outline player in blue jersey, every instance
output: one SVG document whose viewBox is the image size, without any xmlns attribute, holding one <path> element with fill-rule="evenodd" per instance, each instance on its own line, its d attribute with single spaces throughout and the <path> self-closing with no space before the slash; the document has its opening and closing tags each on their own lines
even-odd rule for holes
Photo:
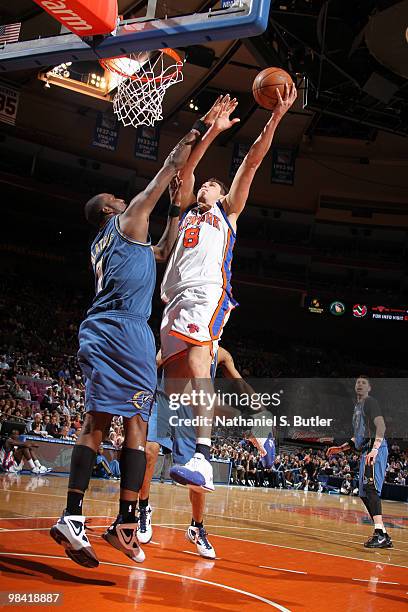
<svg viewBox="0 0 408 612">
<path fill-rule="evenodd" d="M 135 511 L 139 489 L 143 481 L 146 463 L 145 448 L 147 425 L 156 387 L 155 341 L 148 322 L 156 276 L 155 260 L 165 261 L 175 240 L 180 208 L 177 201 L 180 185 L 174 184 L 166 229 L 159 243 L 152 247 L 149 236 L 149 217 L 155 205 L 176 174 L 185 164 L 193 147 L 209 127 L 198 124 L 175 147 L 158 173 L 145 189 L 127 205 L 124 201 L 106 193 L 95 196 L 85 204 L 85 217 L 99 231 L 91 247 L 91 257 L 95 278 L 95 298 L 79 331 L 79 360 L 85 379 L 86 401 L 86 416 L 83 428 L 72 453 L 66 508 L 58 522 L 52 527 L 50 533 L 56 542 L 64 546 L 66 554 L 75 562 L 86 567 L 97 567 L 99 562 L 86 534 L 82 506 L 84 494 L 88 487 L 98 447 L 107 434 L 113 414 L 123 416 L 124 441 L 120 459 L 121 477 L 119 512 L 116 520 L 103 536 L 106 541 L 136 562 L 144 561 L 144 554 L 137 542 Z"/>
<path fill-rule="evenodd" d="M 388 452 L 387 442 L 385 438 L 385 422 L 378 402 L 369 394 L 371 390 L 370 379 L 364 375 L 360 375 L 355 382 L 356 399 L 354 407 L 353 420 L 353 437 L 341 446 L 328 448 L 327 457 L 352 449 L 361 452 L 359 476 L 359 495 L 367 510 L 374 524 L 374 534 L 363 544 L 367 548 L 392 548 L 393 546 L 391 538 L 385 528 L 382 516 L 381 491 L 383 486 L 387 464 Z"/>
</svg>

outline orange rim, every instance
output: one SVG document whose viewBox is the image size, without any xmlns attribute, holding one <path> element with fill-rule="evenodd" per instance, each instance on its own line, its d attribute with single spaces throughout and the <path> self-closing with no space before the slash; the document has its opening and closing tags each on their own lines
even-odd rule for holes
<svg viewBox="0 0 408 612">
<path fill-rule="evenodd" d="M 120 70 L 113 61 L 119 59 L 128 58 L 130 57 L 126 55 L 117 56 L 110 58 L 99 59 L 100 64 L 104 69 L 117 74 L 122 77 L 132 80 L 146 83 L 152 81 L 158 82 L 161 81 L 166 81 L 176 77 L 182 71 L 183 63 L 180 57 L 176 51 L 170 48 L 158 49 L 167 55 L 176 62 L 176 70 L 170 75 L 164 77 L 160 76 L 152 78 L 144 76 L 140 77 L 136 75 L 130 75 Z"/>
</svg>

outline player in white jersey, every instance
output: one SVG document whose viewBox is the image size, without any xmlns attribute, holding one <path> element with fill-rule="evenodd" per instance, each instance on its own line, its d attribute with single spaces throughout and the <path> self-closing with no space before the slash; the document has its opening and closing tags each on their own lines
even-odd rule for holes
<svg viewBox="0 0 408 612">
<path fill-rule="evenodd" d="M 216 201 L 206 212 L 201 212 L 200 204 L 192 204 L 182 215 L 179 225 L 179 237 L 173 250 L 162 283 L 162 299 L 169 304 L 163 317 L 162 332 L 166 337 L 170 335 L 166 342 L 166 359 L 178 354 L 181 346 L 180 342 L 201 345 L 208 345 L 213 350 L 212 344 L 220 337 L 223 327 L 230 312 L 237 304 L 232 296 L 231 281 L 231 265 L 233 249 L 235 242 L 235 232 L 220 201 Z"/>
<path fill-rule="evenodd" d="M 208 121 L 209 129 L 195 149 L 180 174 L 183 184 L 181 199 L 182 210 L 177 241 L 167 266 L 162 285 L 162 298 L 166 304 L 161 327 L 161 344 L 165 375 L 166 393 L 181 393 L 192 390 L 201 393 L 200 399 L 213 391 L 210 376 L 211 360 L 231 310 L 237 305 L 230 290 L 232 251 L 235 242 L 238 217 L 244 209 L 255 173 L 270 148 L 276 128 L 283 117 L 295 101 L 297 94 L 294 84 L 291 89 L 286 85 L 283 99 L 277 89 L 278 102 L 271 117 L 262 132 L 253 144 L 237 172 L 228 193 L 222 182 L 214 178 L 208 180 L 199 188 L 196 199 L 193 192 L 195 168 L 209 145 L 221 131 L 229 128 L 233 123 L 229 117 L 235 106 L 226 105 L 214 116 L 202 118 L 204 122 Z M 193 458 L 183 466 L 174 466 L 170 473 L 177 482 L 188 485 L 195 492 L 214 491 L 212 469 L 209 460 L 211 441 L 212 411 L 203 398 L 198 406 L 192 402 L 200 422 L 196 429 L 196 452 Z"/>
</svg>

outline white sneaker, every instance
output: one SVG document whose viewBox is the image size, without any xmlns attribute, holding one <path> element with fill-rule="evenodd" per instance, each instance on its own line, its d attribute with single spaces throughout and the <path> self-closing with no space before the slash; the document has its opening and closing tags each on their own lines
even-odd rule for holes
<svg viewBox="0 0 408 612">
<path fill-rule="evenodd" d="M 152 509 L 149 504 L 146 508 L 139 508 L 139 515 L 137 533 L 137 537 L 140 543 L 145 544 L 149 543 L 152 538 L 152 518 L 151 520 L 152 513 Z"/>
<path fill-rule="evenodd" d="M 178 465 L 174 465 L 170 470 L 170 477 L 178 483 L 183 485 L 187 485 L 190 488 L 199 492 L 214 492 L 213 475 L 213 469 L 210 462 L 206 460 L 203 454 L 199 453 L 195 453 L 192 459 L 189 460 L 184 466 Z"/>
<path fill-rule="evenodd" d="M 20 470 L 19 470 L 17 465 L 13 465 L 9 468 L 8 468 L 7 472 L 13 474 L 19 474 Z"/>
<path fill-rule="evenodd" d="M 36 475 L 40 474 L 40 468 L 36 466 L 33 468 L 32 468 L 31 472 L 32 474 L 36 474 Z"/>
<path fill-rule="evenodd" d="M 145 554 L 139 545 L 137 535 L 137 523 L 122 523 L 122 516 L 118 516 L 114 523 L 112 524 L 102 536 L 104 540 L 117 549 L 124 553 L 127 557 L 136 562 L 141 564 L 145 559 Z"/>
<path fill-rule="evenodd" d="M 41 465 L 39 468 L 39 473 L 41 474 L 48 473 L 52 471 L 52 468 Z"/>
<path fill-rule="evenodd" d="M 92 568 L 97 567 L 99 563 L 94 550 L 91 545 L 87 537 L 85 529 L 85 517 L 81 515 L 66 515 L 65 511 L 58 521 L 50 530 L 51 537 L 59 544 L 65 548 L 65 552 L 73 561 L 82 566 Z"/>
<path fill-rule="evenodd" d="M 197 527 L 189 526 L 185 535 L 186 539 L 192 543 L 196 545 L 198 553 L 203 557 L 213 559 L 217 556 L 213 547 L 210 543 L 207 538 L 207 533 L 203 527 Z"/>
</svg>

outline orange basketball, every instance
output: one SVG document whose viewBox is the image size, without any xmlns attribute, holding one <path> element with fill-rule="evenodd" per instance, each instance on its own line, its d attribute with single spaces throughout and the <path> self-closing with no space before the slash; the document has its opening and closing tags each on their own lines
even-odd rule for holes
<svg viewBox="0 0 408 612">
<path fill-rule="evenodd" d="M 265 69 L 258 74 L 254 80 L 252 89 L 254 98 L 259 105 L 264 108 L 272 111 L 278 102 L 276 90 L 278 88 L 283 99 L 285 92 L 285 83 L 287 83 L 290 88 L 293 83 L 292 79 L 287 72 L 280 68 L 275 67 L 271 67 Z"/>
</svg>

